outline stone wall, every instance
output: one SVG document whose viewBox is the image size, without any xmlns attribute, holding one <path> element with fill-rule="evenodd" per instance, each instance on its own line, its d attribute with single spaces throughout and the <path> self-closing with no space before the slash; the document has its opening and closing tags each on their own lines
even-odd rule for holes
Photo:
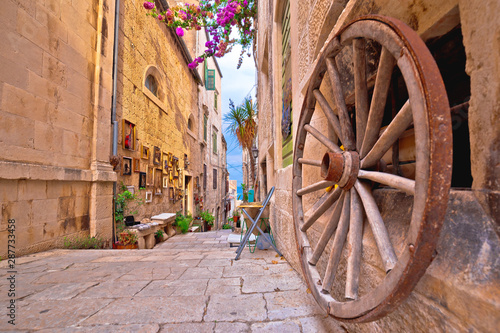
<svg viewBox="0 0 500 333">
<path fill-rule="evenodd" d="M 120 21 L 122 32 L 119 37 L 118 91 L 117 108 L 117 116 L 119 123 L 118 155 L 138 159 L 140 164 L 140 172 L 147 172 L 150 168 L 160 173 L 162 182 L 165 176 L 168 180 L 168 188 L 164 188 L 162 183 L 160 194 L 155 194 L 154 186 L 148 186 L 144 189 L 139 189 L 139 173 L 134 170 L 131 175 L 120 175 L 118 183 L 134 187 L 135 194 L 144 201 L 147 192 L 152 192 L 152 202 L 137 206 L 131 205 L 130 212 L 136 210 L 135 219 L 140 220 L 161 213 L 174 213 L 182 210 L 185 204 L 182 199 L 176 198 L 175 202 L 171 200 L 172 188 L 184 189 L 184 175 L 195 175 L 201 172 L 201 163 L 199 162 L 200 148 L 195 131 L 199 128 L 199 116 L 197 104 L 198 94 L 198 82 L 187 66 L 187 62 L 182 53 L 182 45 L 172 30 L 152 17 L 146 15 L 142 2 L 127 2 L 121 2 L 122 7 Z M 175 179 L 171 180 L 163 168 L 164 153 L 177 157 L 181 170 L 181 184 Z M 124 149 L 122 131 L 123 119 L 136 125 L 135 149 Z M 158 83 L 158 93 L 156 97 L 145 85 L 146 76 L 153 74 Z M 154 147 L 159 147 L 162 156 L 160 165 L 153 164 Z M 150 149 L 150 158 L 141 158 L 141 149 L 144 145 Z M 184 170 L 184 154 L 187 154 L 190 163 L 188 170 Z M 191 131 L 188 127 L 189 116 L 196 128 Z"/>
<path fill-rule="evenodd" d="M 445 222 L 437 250 L 438 256 L 408 299 L 391 314 L 371 324 L 344 324 L 347 331 L 360 332 L 389 331 L 442 332 L 477 331 L 494 332 L 499 323 L 498 312 L 500 282 L 498 256 L 500 249 L 498 234 L 498 144 L 498 84 L 498 52 L 485 52 L 478 44 L 491 45 L 493 50 L 498 49 L 495 39 L 500 30 L 499 22 L 492 17 L 496 3 L 485 4 L 480 1 L 464 2 L 453 0 L 440 1 L 344 0 L 318 0 L 314 1 L 290 1 L 291 17 L 292 75 L 294 112 L 293 123 L 298 124 L 300 111 L 315 59 L 326 41 L 351 20 L 366 14 L 379 14 L 398 18 L 417 31 L 425 41 L 445 34 L 456 26 L 461 25 L 467 59 L 466 71 L 471 77 L 471 102 L 469 112 L 472 172 L 474 179 L 473 190 L 452 191 Z M 258 66 L 259 127 L 267 130 L 259 132 L 259 163 L 266 163 L 268 188 L 276 185 L 276 191 L 271 203 L 271 220 L 278 247 L 296 270 L 301 271 L 294 233 L 291 197 L 292 167 L 281 168 L 281 28 L 280 15 L 284 1 L 259 1 L 257 62 Z M 367 272 L 382 272 L 371 235 L 366 235 L 362 243 L 367 253 Z M 382 202 L 390 212 L 392 202 L 402 203 L 391 210 L 394 215 L 399 208 L 401 219 L 405 220 L 409 205 L 394 199 Z M 325 221 L 321 221 L 311 228 L 310 239 L 314 247 Z M 311 122 L 327 136 L 325 118 L 315 117 Z M 365 284 L 374 283 L 381 276 L 366 274 L 363 280 Z M 327 82 L 320 89 L 331 101 Z M 310 151 L 325 149 L 308 142 Z M 343 288 L 343 279 L 336 281 L 337 288 Z M 320 261 L 318 268 L 324 270 L 326 263 Z M 341 260 L 340 273 L 345 270 Z M 479 32 L 479 38 L 471 37 Z"/>
<path fill-rule="evenodd" d="M 111 238 L 112 214 L 112 194 L 109 190 L 115 176 L 109 164 L 110 140 L 110 109 L 112 58 L 112 43 L 114 2 L 98 2 L 88 0 L 32 2 L 10 0 L 3 2 L 0 17 L 1 34 L 4 38 L 0 52 L 0 180 L 2 213 L 0 219 L 0 238 L 2 244 L 7 244 L 7 219 L 16 219 L 16 255 L 44 250 L 61 244 L 65 236 L 84 235 L 98 235 L 105 238 Z M 7 251 L 7 246 L 0 248 L 0 256 L 4 256 Z"/>
</svg>

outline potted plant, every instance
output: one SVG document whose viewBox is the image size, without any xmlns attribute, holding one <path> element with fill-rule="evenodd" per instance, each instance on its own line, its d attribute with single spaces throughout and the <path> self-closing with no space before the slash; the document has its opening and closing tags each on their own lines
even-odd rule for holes
<svg viewBox="0 0 500 333">
<path fill-rule="evenodd" d="M 201 218 L 203 219 L 206 224 L 206 230 L 211 230 L 211 228 L 214 224 L 215 217 L 207 210 L 208 211 L 202 211 L 200 214 Z"/>
<path fill-rule="evenodd" d="M 177 212 L 174 224 L 177 228 L 177 231 L 183 233 L 183 234 L 187 232 L 188 232 L 190 224 L 193 219 L 191 215 L 190 214 L 186 215 L 184 215 L 179 212 Z"/>
<path fill-rule="evenodd" d="M 128 191 L 126 186 L 122 182 L 121 187 L 122 193 L 118 193 L 115 198 L 114 215 L 117 233 L 119 233 L 125 230 L 126 224 L 125 222 L 126 216 L 128 220 L 134 220 L 132 215 L 137 214 L 137 211 L 130 211 L 129 204 L 134 203 L 137 205 L 141 205 L 144 202 L 138 196 Z M 136 224 L 134 222 L 128 224 Z"/>
<path fill-rule="evenodd" d="M 239 221 L 241 214 L 238 210 L 235 210 L 233 213 L 233 219 L 236 225 L 235 226 L 236 228 L 240 228 L 240 221 Z"/>
<path fill-rule="evenodd" d="M 155 232 L 155 237 L 156 243 L 159 243 L 163 241 L 164 233 L 164 231 L 160 229 Z"/>
<path fill-rule="evenodd" d="M 116 250 L 117 249 L 137 249 L 138 247 L 138 239 L 137 235 L 130 230 L 128 229 L 124 229 L 126 230 L 121 231 L 119 235 L 119 242 L 115 243 Z"/>
</svg>

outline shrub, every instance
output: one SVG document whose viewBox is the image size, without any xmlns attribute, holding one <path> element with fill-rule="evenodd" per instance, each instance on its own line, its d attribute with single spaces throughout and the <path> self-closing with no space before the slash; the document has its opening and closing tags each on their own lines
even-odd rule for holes
<svg viewBox="0 0 500 333">
<path fill-rule="evenodd" d="M 67 237 L 64 237 L 64 248 L 71 249 L 101 249 L 106 248 L 106 244 L 107 242 L 103 239 L 99 237 L 94 237 L 86 236 L 84 237 L 76 237 L 72 239 L 68 239 Z"/>
<path fill-rule="evenodd" d="M 209 224 L 207 225 L 213 226 L 214 224 L 215 217 L 207 210 L 200 213 L 201 218 Z"/>
<path fill-rule="evenodd" d="M 182 215 L 179 211 L 178 213 L 177 211 L 175 221 L 175 225 L 179 228 L 182 233 L 186 233 L 188 231 L 189 227 L 190 224 L 193 218 L 192 217 L 190 214 L 186 215 Z"/>
<path fill-rule="evenodd" d="M 232 227 L 228 224 L 224 224 L 222 227 L 222 229 L 231 229 Z"/>
</svg>

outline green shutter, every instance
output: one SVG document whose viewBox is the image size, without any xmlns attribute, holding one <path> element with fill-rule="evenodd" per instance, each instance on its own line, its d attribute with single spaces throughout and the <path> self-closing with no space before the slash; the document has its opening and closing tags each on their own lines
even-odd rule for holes
<svg viewBox="0 0 500 333">
<path fill-rule="evenodd" d="M 215 90 L 215 70 L 213 69 L 208 69 L 207 71 L 206 88 L 207 90 L 211 90 L 211 91 Z"/>
</svg>

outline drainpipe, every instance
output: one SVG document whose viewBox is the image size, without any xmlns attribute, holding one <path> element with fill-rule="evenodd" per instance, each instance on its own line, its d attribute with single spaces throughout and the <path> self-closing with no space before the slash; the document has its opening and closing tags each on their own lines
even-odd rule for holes
<svg viewBox="0 0 500 333">
<path fill-rule="evenodd" d="M 118 127 L 118 122 L 116 119 L 116 107 L 117 85 L 117 63 L 118 55 L 119 33 L 119 13 L 120 1 L 116 0 L 115 3 L 114 41 L 113 56 L 113 75 L 112 79 L 113 83 L 112 88 L 112 110 L 111 119 L 113 132 L 112 139 L 112 155 L 115 156 L 117 155 Z M 116 236 L 114 216 L 114 199 L 116 196 L 117 188 L 117 184 L 115 181 L 113 184 L 113 221 L 112 225 L 113 233 L 113 245 L 116 241 Z"/>
</svg>

